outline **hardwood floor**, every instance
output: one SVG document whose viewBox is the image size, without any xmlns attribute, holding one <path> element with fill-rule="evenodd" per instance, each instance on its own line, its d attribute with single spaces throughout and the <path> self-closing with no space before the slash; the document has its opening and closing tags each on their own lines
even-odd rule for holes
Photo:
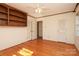
<svg viewBox="0 0 79 59">
<path fill-rule="evenodd" d="M 2 51 L 0 51 L 0 56 L 32 56 L 30 55 L 35 56 L 79 56 L 79 53 L 76 49 L 74 45 L 62 43 L 60 42 L 51 41 L 47 40 L 36 39 L 38 40 L 31 40 L 26 42 L 13 47 L 6 49 Z"/>
</svg>

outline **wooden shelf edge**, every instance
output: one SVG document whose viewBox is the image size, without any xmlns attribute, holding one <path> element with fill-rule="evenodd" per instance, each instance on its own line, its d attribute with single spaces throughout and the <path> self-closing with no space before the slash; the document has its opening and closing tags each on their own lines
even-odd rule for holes
<svg viewBox="0 0 79 59">
<path fill-rule="evenodd" d="M 22 23 L 26 23 L 26 22 L 15 20 L 10 20 L 8 21 L 18 22 Z"/>
<path fill-rule="evenodd" d="M 9 19 L 1 18 L 0 19 L 1 20 L 7 21 Z"/>
<path fill-rule="evenodd" d="M 19 16 L 18 16 L 11 14 L 8 15 L 14 16 L 20 18 L 25 19 L 27 19 Z"/>
<path fill-rule="evenodd" d="M 0 11 L 0 13 L 7 14 L 9 13 Z"/>
</svg>

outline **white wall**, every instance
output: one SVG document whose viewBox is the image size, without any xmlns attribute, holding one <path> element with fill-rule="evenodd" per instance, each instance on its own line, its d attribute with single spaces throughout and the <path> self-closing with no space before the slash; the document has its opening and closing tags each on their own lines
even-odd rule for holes
<svg viewBox="0 0 79 59">
<path fill-rule="evenodd" d="M 59 41 L 73 44 L 74 42 L 74 28 L 75 14 L 72 12 L 68 13 L 67 13 L 53 16 L 41 18 L 38 19 L 38 21 L 43 21 L 43 39 L 51 40 L 55 41 Z"/>
<path fill-rule="evenodd" d="M 31 20 L 33 20 L 35 19 L 28 16 L 27 25 L 27 27 L 12 27 L 4 26 L 0 26 L 0 50 L 11 47 L 18 44 L 22 43 L 26 41 L 31 40 Z"/>
<path fill-rule="evenodd" d="M 27 41 L 27 34 L 26 36 L 27 32 L 26 30 L 28 29 L 25 27 L 19 27 L 21 28 L 17 27 L 0 27 L 0 50 L 10 47 L 16 45 L 25 41 Z"/>
</svg>

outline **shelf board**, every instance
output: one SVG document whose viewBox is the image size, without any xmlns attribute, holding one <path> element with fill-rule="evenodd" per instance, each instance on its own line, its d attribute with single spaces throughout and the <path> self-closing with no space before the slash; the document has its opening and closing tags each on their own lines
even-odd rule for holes
<svg viewBox="0 0 79 59">
<path fill-rule="evenodd" d="M 1 18 L 0 19 L 1 20 L 7 21 L 9 19 Z"/>
<path fill-rule="evenodd" d="M 26 23 L 26 22 L 15 20 L 10 20 L 8 21 L 18 22 L 22 23 Z"/>
<path fill-rule="evenodd" d="M 9 13 L 0 11 L 0 13 L 4 14 L 8 14 Z"/>
<path fill-rule="evenodd" d="M 23 19 L 27 19 L 16 15 L 10 14 L 9 15 L 17 17 Z"/>
</svg>

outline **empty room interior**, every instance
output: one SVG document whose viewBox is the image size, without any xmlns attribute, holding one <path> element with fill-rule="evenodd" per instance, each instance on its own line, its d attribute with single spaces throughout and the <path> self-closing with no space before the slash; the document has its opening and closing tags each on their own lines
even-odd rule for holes
<svg viewBox="0 0 79 59">
<path fill-rule="evenodd" d="M 0 56 L 79 56 L 79 3 L 0 3 Z"/>
</svg>

